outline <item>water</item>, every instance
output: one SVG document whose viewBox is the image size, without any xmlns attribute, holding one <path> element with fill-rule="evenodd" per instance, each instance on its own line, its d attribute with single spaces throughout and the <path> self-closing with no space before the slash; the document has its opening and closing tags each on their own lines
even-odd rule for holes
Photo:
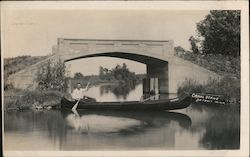
<svg viewBox="0 0 250 157">
<path fill-rule="evenodd" d="M 191 150 L 214 149 L 239 149 L 240 145 L 239 113 L 239 109 L 225 106 L 206 106 L 199 104 L 193 104 L 187 108 L 169 112 L 165 111 L 145 112 L 125 111 L 121 112 L 117 111 L 80 111 L 76 114 L 70 111 L 62 110 L 25 111 L 9 112 L 4 112 L 4 127 L 5 131 L 4 136 L 4 145 L 6 150 L 140 150 L 144 149 L 157 150 L 161 149 L 168 150 Z M 139 100 L 142 93 L 142 87 L 139 85 L 131 89 L 116 89 L 109 85 L 92 87 L 86 95 L 96 97 L 98 101 L 118 101 Z"/>
</svg>

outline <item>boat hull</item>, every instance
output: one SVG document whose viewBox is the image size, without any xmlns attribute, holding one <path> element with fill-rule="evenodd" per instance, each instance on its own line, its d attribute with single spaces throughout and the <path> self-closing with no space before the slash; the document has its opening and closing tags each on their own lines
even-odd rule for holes
<svg viewBox="0 0 250 157">
<path fill-rule="evenodd" d="M 77 109 L 98 110 L 173 110 L 185 108 L 189 106 L 191 102 L 191 97 L 189 96 L 186 96 L 182 97 L 173 99 L 157 100 L 152 100 L 143 102 L 137 101 L 117 102 L 84 102 L 80 101 L 78 105 Z M 65 108 L 70 109 L 76 104 L 76 101 L 70 101 L 65 98 L 62 98 L 61 103 L 61 108 Z"/>
</svg>

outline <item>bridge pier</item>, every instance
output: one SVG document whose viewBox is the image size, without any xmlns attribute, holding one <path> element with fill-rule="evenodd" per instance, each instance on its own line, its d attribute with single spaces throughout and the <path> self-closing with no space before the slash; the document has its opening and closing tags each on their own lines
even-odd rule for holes
<svg viewBox="0 0 250 157">
<path fill-rule="evenodd" d="M 147 67 L 147 73 L 146 77 L 143 81 L 143 93 L 148 93 L 152 90 L 153 90 L 157 93 L 162 94 L 167 94 L 169 93 L 168 68 L 168 63 L 166 62 L 162 62 L 164 63 L 160 63 L 148 64 Z"/>
</svg>

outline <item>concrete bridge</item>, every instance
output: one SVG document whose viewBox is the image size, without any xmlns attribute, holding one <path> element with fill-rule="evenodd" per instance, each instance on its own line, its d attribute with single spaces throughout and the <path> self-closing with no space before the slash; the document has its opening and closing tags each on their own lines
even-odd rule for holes
<svg viewBox="0 0 250 157">
<path fill-rule="evenodd" d="M 206 69 L 187 61 L 175 56 L 174 55 L 173 41 L 166 41 L 144 40 L 100 40 L 78 39 L 69 39 L 59 38 L 57 45 L 54 45 L 52 49 L 52 56 L 45 60 L 23 70 L 9 77 L 8 82 L 13 84 L 15 87 L 20 88 L 35 87 L 36 83 L 35 81 L 36 73 L 40 66 L 50 59 L 60 59 L 65 62 L 78 59 L 92 57 L 104 56 L 111 57 L 115 57 L 127 59 L 139 62 L 145 64 L 147 68 L 147 73 L 146 78 L 144 81 L 144 92 L 149 92 L 152 88 L 157 89 L 159 93 L 176 93 L 179 86 L 187 79 L 192 79 L 197 81 L 201 83 L 205 83 L 209 78 L 219 78 L 220 76 Z"/>
</svg>

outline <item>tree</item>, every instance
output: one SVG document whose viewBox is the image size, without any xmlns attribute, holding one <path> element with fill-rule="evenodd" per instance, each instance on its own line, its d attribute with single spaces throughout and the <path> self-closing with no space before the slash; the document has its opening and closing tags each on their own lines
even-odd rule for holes
<svg viewBox="0 0 250 157">
<path fill-rule="evenodd" d="M 238 10 L 223 10 L 221 11 L 213 10 L 206 16 L 204 20 L 200 21 L 197 25 L 197 27 L 198 35 L 203 38 L 203 39 L 201 44 L 202 52 L 206 54 L 210 53 L 215 54 L 222 54 L 232 56 L 239 56 L 240 54 L 240 11 Z"/>
<path fill-rule="evenodd" d="M 84 77 L 82 73 L 80 72 L 78 72 L 74 74 L 74 78 L 77 79 L 82 79 Z"/>
<path fill-rule="evenodd" d="M 106 68 L 102 68 L 104 67 L 100 66 L 99 71 L 99 76 L 101 79 L 108 80 L 116 80 L 120 82 L 118 83 L 122 83 L 124 84 L 133 86 L 137 83 L 139 79 L 134 72 L 130 72 L 130 71 L 125 63 L 123 63 L 122 66 L 118 64 L 111 70 L 110 70 Z"/>
</svg>

